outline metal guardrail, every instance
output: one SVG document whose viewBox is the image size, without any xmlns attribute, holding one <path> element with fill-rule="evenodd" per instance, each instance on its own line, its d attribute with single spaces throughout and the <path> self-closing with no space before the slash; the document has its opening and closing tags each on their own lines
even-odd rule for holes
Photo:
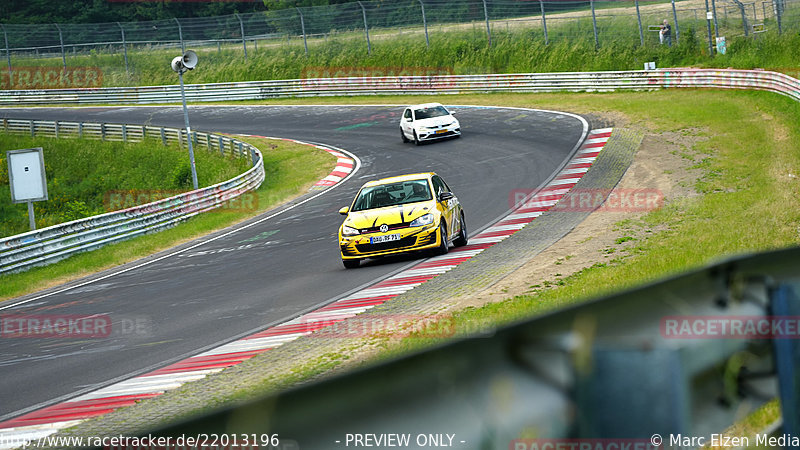
<svg viewBox="0 0 800 450">
<path fill-rule="evenodd" d="M 258 149 L 249 144 L 227 136 L 193 131 L 191 137 L 196 146 L 205 146 L 208 150 L 251 158 L 253 167 L 237 177 L 214 185 L 142 205 L 73 221 L 0 239 L 0 273 L 18 272 L 36 266 L 49 264 L 79 253 L 148 233 L 163 230 L 200 213 L 214 209 L 250 190 L 258 188 L 265 178 L 263 159 Z M 180 129 L 139 125 L 3 119 L 3 131 L 15 133 L 28 133 L 32 136 L 71 137 L 91 138 L 115 141 L 140 141 L 151 138 L 158 139 L 165 144 L 176 141 L 184 145 L 187 138 L 185 130 Z"/>
<path fill-rule="evenodd" d="M 652 71 L 624 71 L 467 75 L 404 76 L 382 77 L 322 78 L 185 85 L 187 102 L 210 102 L 298 97 L 370 95 L 418 94 L 422 95 L 497 92 L 539 92 L 642 90 L 685 87 L 698 88 L 733 88 L 769 90 L 800 100 L 800 81 L 782 73 L 758 70 L 706 69 L 664 69 Z M 29 90 L 12 90 L 0 91 L 0 105 L 74 104 L 169 103 L 180 101 L 180 89 L 178 85 L 138 87 L 84 89 Z"/>
<path fill-rule="evenodd" d="M 354 446 L 355 438 L 410 434 L 413 447 L 415 436 L 454 435 L 451 447 L 477 449 L 647 449 L 694 448 L 711 443 L 710 434 L 723 432 L 736 420 L 774 396 L 780 396 L 784 422 L 782 432 L 797 437 L 800 430 L 800 343 L 797 324 L 800 311 L 800 249 L 796 248 L 730 260 L 637 289 L 591 301 L 468 338 L 399 359 L 224 409 L 152 432 L 156 436 L 188 436 L 222 434 L 278 436 L 281 445 L 270 448 L 327 449 Z M 670 330 L 670 320 L 700 321 L 734 325 L 737 320 L 770 323 L 784 322 L 786 336 L 706 335 L 673 335 Z M 703 438 L 705 442 L 675 445 L 675 436 Z M 441 336 L 442 330 L 456 331 L 451 324 L 431 327 L 432 336 Z"/>
</svg>

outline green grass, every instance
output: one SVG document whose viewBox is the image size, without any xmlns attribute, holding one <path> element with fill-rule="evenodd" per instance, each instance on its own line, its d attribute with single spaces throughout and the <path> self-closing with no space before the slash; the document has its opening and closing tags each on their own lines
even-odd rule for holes
<svg viewBox="0 0 800 450">
<path fill-rule="evenodd" d="M 256 197 L 246 197 L 247 201 L 241 204 L 234 203 L 231 208 L 223 208 L 199 215 L 173 228 L 154 234 L 107 246 L 94 251 L 77 255 L 49 266 L 39 267 L 18 274 L 0 275 L 0 301 L 54 286 L 102 270 L 135 260 L 244 220 L 279 204 L 305 193 L 312 184 L 329 173 L 335 164 L 335 158 L 327 153 L 309 146 L 282 141 L 248 137 L 243 139 L 259 148 L 264 156 L 266 179 L 256 193 Z"/>
<path fill-rule="evenodd" d="M 729 67 L 747 69 L 759 67 L 787 71 L 796 74 L 800 51 L 800 34 L 788 31 L 780 36 L 773 32 L 762 34 L 757 38 L 732 37 L 728 39 L 728 53 L 709 58 L 704 22 L 687 22 L 680 28 L 680 42 L 670 48 L 655 44 L 654 32 L 646 34 L 646 46 L 640 46 L 637 24 L 634 17 L 599 18 L 600 46 L 595 48 L 591 18 L 552 21 L 548 26 L 550 45 L 545 45 L 543 30 L 535 27 L 500 28 L 493 32 L 491 48 L 483 32 L 453 29 L 433 33 L 429 49 L 420 34 L 392 35 L 374 39 L 372 54 L 367 54 L 362 33 L 346 33 L 315 42 L 306 57 L 301 42 L 262 45 L 258 51 L 251 47 L 245 62 L 241 47 L 197 48 L 200 59 L 197 69 L 185 74 L 185 83 L 199 83 L 288 79 L 322 76 L 359 76 L 359 70 L 368 69 L 367 75 L 379 76 L 396 74 L 402 71 L 411 74 L 454 74 L 629 70 L 641 70 L 644 62 L 655 61 L 658 67 Z M 126 73 L 119 54 L 98 53 L 67 55 L 67 66 L 100 68 L 104 86 L 155 85 L 170 85 L 178 83 L 168 63 L 177 54 L 175 50 L 131 50 L 129 54 L 131 76 Z M 30 59 L 14 58 L 14 66 L 61 66 L 61 58 Z M 739 33 L 731 28 L 731 36 Z"/>
<path fill-rule="evenodd" d="M 691 133 L 698 128 L 706 138 L 690 150 L 702 175 L 694 187 L 700 196 L 668 199 L 665 206 L 625 225 L 644 231 L 665 228 L 648 234 L 648 238 L 636 242 L 625 255 L 585 269 L 535 292 L 477 308 L 468 308 L 444 319 L 456 322 L 456 329 L 475 329 L 475 323 L 506 324 L 705 265 L 724 257 L 797 245 L 800 241 L 800 210 L 794 207 L 800 200 L 796 178 L 800 171 L 800 126 L 796 119 L 800 114 L 800 105 L 784 97 L 757 92 L 677 91 L 604 95 L 567 95 L 561 103 L 553 96 L 536 96 L 534 104 L 518 98 L 512 105 L 591 111 L 619 111 L 640 125 L 657 132 L 671 131 Z M 431 343 L 429 339 L 413 336 L 401 341 L 390 353 L 402 353 Z"/>
<path fill-rule="evenodd" d="M 6 150 L 42 147 L 48 184 L 48 200 L 34 203 L 37 229 L 119 209 L 120 202 L 114 201 L 125 191 L 144 193 L 151 198 L 172 196 L 192 188 L 188 151 L 175 144 L 165 147 L 160 141 L 152 140 L 136 143 L 108 142 L 86 139 L 61 139 L 24 136 L 0 133 L 0 146 Z M 223 157 L 216 152 L 209 152 L 199 149 L 195 158 L 200 186 L 207 186 L 233 178 L 249 169 L 248 159 Z M 27 204 L 11 204 L 6 153 L 0 154 L 0 238 L 29 231 Z"/>
</svg>

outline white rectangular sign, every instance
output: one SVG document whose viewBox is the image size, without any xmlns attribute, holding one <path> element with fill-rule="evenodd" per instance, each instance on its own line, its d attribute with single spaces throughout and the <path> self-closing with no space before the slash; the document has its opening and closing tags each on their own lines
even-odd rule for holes
<svg viewBox="0 0 800 450">
<path fill-rule="evenodd" d="M 46 179 L 42 148 L 32 148 L 34 149 L 11 150 L 6 152 L 7 156 L 8 169 L 11 192 L 12 202 L 17 203 L 32 201 L 40 201 L 48 199 Z"/>
</svg>

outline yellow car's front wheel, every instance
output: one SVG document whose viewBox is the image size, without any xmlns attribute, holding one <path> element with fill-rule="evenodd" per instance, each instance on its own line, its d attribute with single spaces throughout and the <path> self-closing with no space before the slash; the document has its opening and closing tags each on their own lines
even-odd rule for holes
<svg viewBox="0 0 800 450">
<path fill-rule="evenodd" d="M 448 236 L 445 222 L 442 220 L 440 224 L 439 231 L 439 237 L 440 243 L 438 247 L 433 251 L 437 255 L 443 255 L 448 253 L 449 249 L 449 245 L 447 237 Z"/>
</svg>

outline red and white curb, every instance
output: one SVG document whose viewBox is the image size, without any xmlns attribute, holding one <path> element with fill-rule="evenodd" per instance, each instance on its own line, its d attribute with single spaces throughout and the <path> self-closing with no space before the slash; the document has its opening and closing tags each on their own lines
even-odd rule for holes
<svg viewBox="0 0 800 450">
<path fill-rule="evenodd" d="M 67 401 L 25 414 L 16 418 L 0 423 L 0 448 L 11 448 L 45 437 L 88 418 L 106 414 L 118 408 L 131 405 L 142 399 L 155 397 L 189 382 L 238 364 L 256 355 L 333 324 L 347 319 L 385 302 L 455 267 L 511 235 L 554 206 L 581 178 L 589 169 L 611 136 L 612 128 L 592 130 L 577 153 L 555 178 L 510 214 L 472 238 L 466 246 L 452 249 L 449 253 L 428 259 L 382 281 L 292 320 L 154 371 L 114 384 Z M 334 155 L 339 159 L 333 173 L 316 184 L 326 187 L 337 183 L 353 170 L 353 160 L 343 153 L 322 146 L 286 139 L 297 143 L 313 145 Z"/>
<path fill-rule="evenodd" d="M 337 184 L 350 175 L 356 165 L 354 159 L 342 152 L 325 146 L 288 138 L 277 138 L 255 135 L 242 135 L 257 137 L 265 139 L 273 139 L 296 143 L 296 144 L 312 146 L 316 148 L 324 151 L 336 157 L 337 159 L 336 165 L 330 174 L 313 185 L 309 190 L 322 190 Z"/>
</svg>

